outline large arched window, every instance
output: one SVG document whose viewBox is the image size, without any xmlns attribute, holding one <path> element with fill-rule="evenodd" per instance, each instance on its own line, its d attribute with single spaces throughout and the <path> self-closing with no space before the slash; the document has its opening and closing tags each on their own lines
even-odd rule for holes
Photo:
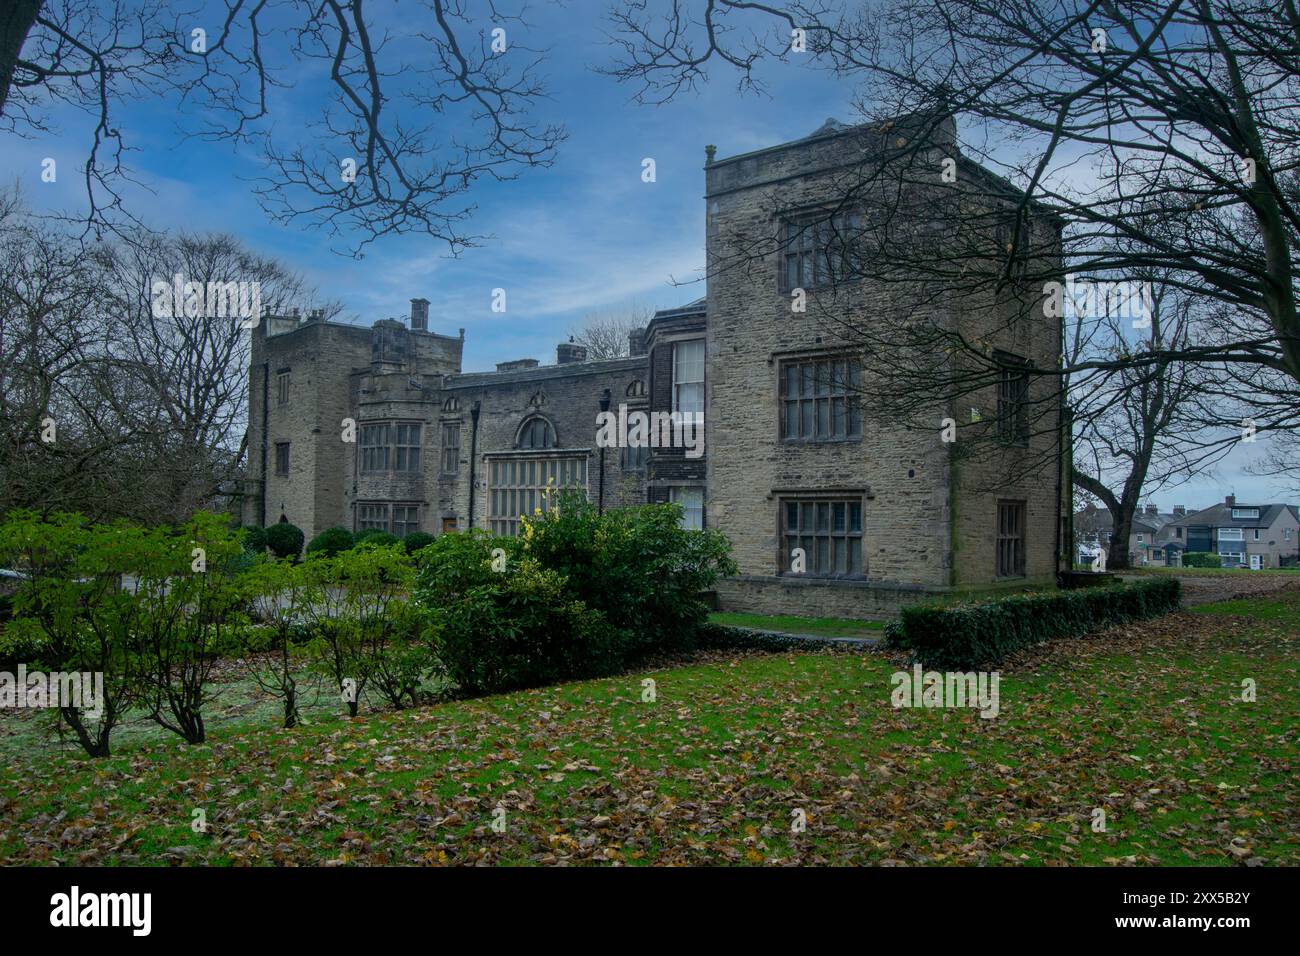
<svg viewBox="0 0 1300 956">
<path fill-rule="evenodd" d="M 520 427 L 516 442 L 516 447 L 522 449 L 545 449 L 554 447 L 556 443 L 555 432 L 551 424 L 546 418 L 539 416 L 534 416 L 525 420 Z"/>
</svg>

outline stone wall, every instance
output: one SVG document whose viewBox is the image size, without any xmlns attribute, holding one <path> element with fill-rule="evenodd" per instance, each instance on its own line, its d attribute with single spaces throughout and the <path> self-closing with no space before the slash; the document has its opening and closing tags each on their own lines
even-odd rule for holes
<svg viewBox="0 0 1300 956">
<path fill-rule="evenodd" d="M 570 453 L 565 456 L 584 457 L 588 460 L 588 493 L 593 502 L 600 497 L 600 450 L 596 444 L 597 417 L 603 390 L 610 389 L 611 410 L 617 412 L 619 402 L 632 402 L 627 392 L 647 377 L 646 357 L 539 367 L 505 372 L 461 374 L 447 379 L 440 394 L 445 398 L 454 397 L 460 411 L 455 414 L 462 423 L 460 467 L 454 480 L 441 482 L 438 498 L 442 515 L 457 518 L 459 528 L 465 528 L 469 511 L 469 464 L 473 403 L 480 402 L 476 460 L 473 526 L 485 528 L 488 511 L 488 461 L 493 454 L 516 452 L 520 425 L 532 415 L 546 419 L 554 430 L 556 447 L 544 454 Z M 623 471 L 619 448 L 606 448 L 604 458 L 604 504 L 608 507 L 645 502 L 644 473 Z"/>
<path fill-rule="evenodd" d="M 786 442 L 780 437 L 779 378 L 782 359 L 850 355 L 849 345 L 827 328 L 822 309 L 793 312 L 790 295 L 779 288 L 777 255 L 734 261 L 754 237 L 776 234 L 783 211 L 801 209 L 842 196 L 840 173 L 861 147 L 854 136 L 829 136 L 706 167 L 707 234 L 709 263 L 706 411 L 710 524 L 727 534 L 746 582 L 718 590 L 724 607 L 779 608 L 791 600 L 821 608 L 830 602 L 843 614 L 869 613 L 894 598 L 881 598 L 861 581 L 783 581 L 777 574 L 790 568 L 779 538 L 781 497 L 816 492 L 859 499 L 862 504 L 866 581 L 891 587 L 941 587 L 949 584 L 947 454 L 935 437 L 873 420 L 865 408 L 860 439 L 822 443 Z M 860 286 L 836 290 L 838 311 L 845 315 L 889 314 L 886 293 Z M 870 384 L 863 382 L 864 400 L 869 401 Z"/>
<path fill-rule="evenodd" d="M 243 522 L 252 525 L 262 520 L 261 492 L 264 378 L 270 383 L 266 408 L 266 524 L 276 523 L 282 517 L 303 529 L 308 538 L 330 526 L 354 527 L 353 501 L 356 497 L 356 444 L 344 441 L 345 418 L 382 417 L 381 403 L 390 400 L 389 389 L 399 390 L 392 398 L 412 417 L 427 414 L 423 407 L 416 408 L 426 393 L 410 390 L 407 384 L 413 375 L 432 383 L 459 367 L 463 339 L 409 331 L 408 356 L 401 365 L 389 363 L 390 372 L 379 377 L 385 392 L 362 402 L 362 382 L 372 371 L 374 329 L 318 320 L 299 321 L 277 317 L 254 330 L 249 395 L 249 492 L 243 505 Z M 289 476 L 276 475 L 276 444 L 290 443 Z M 288 402 L 280 405 L 277 376 L 286 369 L 289 375 Z"/>
<path fill-rule="evenodd" d="M 797 312 L 779 281 L 778 233 L 783 219 L 840 202 L 866 151 L 881 147 L 873 131 L 837 131 L 706 166 L 707 248 L 709 262 L 706 403 L 709 523 L 730 537 L 743 579 L 718 587 L 723 608 L 778 611 L 796 608 L 848 615 L 881 613 L 925 593 L 996 582 L 993 574 L 998 494 L 1027 501 L 1028 518 L 1026 579 L 1050 579 L 1054 569 L 1056 498 L 1053 410 L 1046 434 L 1035 434 L 1028 452 L 1014 447 L 980 462 L 960 462 L 956 448 L 940 440 L 940 422 L 958 410 L 935 404 L 929 430 L 870 415 L 871 380 L 862 381 L 863 414 L 861 438 L 816 444 L 785 440 L 780 435 L 779 378 L 782 360 L 852 355 L 853 339 L 843 329 L 864 323 L 928 320 L 978 337 L 982 324 L 1013 327 L 1013 342 L 996 337 L 991 344 L 1031 358 L 1039 368 L 1054 368 L 1060 328 L 1042 319 L 1008 323 L 1006 314 L 932 296 L 925 315 L 918 312 L 911 289 L 859 280 L 822 292 L 809 291 L 807 311 Z M 865 580 L 793 580 L 779 534 L 781 498 L 819 494 L 862 500 Z M 993 481 L 1010 458 L 1020 463 L 1014 483 Z M 1022 467 L 1026 453 L 1042 458 L 1033 468 Z"/>
<path fill-rule="evenodd" d="M 781 433 L 779 382 L 783 360 L 849 357 L 855 348 L 844 323 L 933 321 L 1028 359 L 1041 371 L 1055 369 L 1060 325 L 1044 319 L 1033 293 L 954 302 L 940 295 L 918 309 L 911 288 L 860 281 L 810 295 L 809 309 L 796 312 L 778 280 L 777 236 L 782 220 L 839 200 L 867 150 L 883 148 L 880 130 L 828 128 L 806 139 L 706 165 L 707 294 L 703 302 L 659 313 L 640 336 L 634 358 L 588 363 L 569 346 L 560 348 L 565 364 L 541 366 L 533 359 L 502 363 L 497 372 L 460 374 L 464 336 L 436 335 L 386 319 L 370 327 L 274 318 L 254 334 L 250 394 L 250 489 L 256 492 L 261 472 L 263 377 L 268 376 L 266 523 L 284 516 L 311 536 L 331 525 L 357 526 L 356 504 L 371 501 L 419 504 L 422 531 L 487 526 L 492 460 L 581 455 L 588 462 L 587 494 L 609 507 L 667 500 L 674 485 L 705 485 L 705 523 L 729 537 L 742 574 L 717 588 L 724 609 L 843 616 L 884 616 L 906 603 L 964 588 L 1049 580 L 1055 565 L 1057 492 L 1056 409 L 1045 406 L 1026 447 L 996 447 L 980 456 L 940 439 L 940 421 L 969 415 L 969 407 L 924 409 L 933 429 L 872 414 L 872 381 L 861 381 L 863 411 L 860 437 L 820 443 L 786 440 Z M 705 455 L 691 460 L 680 449 L 654 449 L 645 470 L 626 470 L 620 448 L 607 448 L 602 473 L 595 433 L 602 394 L 608 389 L 611 409 L 671 410 L 673 343 L 702 336 L 705 343 Z M 848 580 L 793 576 L 780 530 L 781 502 L 818 495 L 861 503 L 864 573 Z M 356 419 L 358 443 L 366 422 L 420 422 L 422 470 L 416 475 L 360 475 L 357 444 L 342 440 L 345 418 Z M 1026 577 L 994 580 L 998 499 L 1026 501 Z M 547 420 L 556 438 L 554 449 L 535 453 L 518 447 L 520 425 L 533 415 Z M 455 472 L 441 471 L 443 426 L 447 422 L 461 426 Z M 997 415 L 993 389 L 969 399 L 990 423 Z M 290 441 L 290 474 L 274 475 L 277 441 Z M 276 373 L 290 369 L 290 396 L 285 406 L 276 404 Z M 926 150 L 951 149 L 952 127 L 944 124 Z M 258 521 L 262 499 L 255 492 L 245 499 L 244 521 Z M 1053 383 L 1045 378 L 1031 384 L 1031 395 L 1042 398 Z"/>
</svg>

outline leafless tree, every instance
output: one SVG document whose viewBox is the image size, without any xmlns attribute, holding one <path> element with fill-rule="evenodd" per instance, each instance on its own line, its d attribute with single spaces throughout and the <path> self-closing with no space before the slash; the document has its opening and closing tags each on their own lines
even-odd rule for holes
<svg viewBox="0 0 1300 956">
<path fill-rule="evenodd" d="M 165 237 L 144 232 L 126 241 L 86 249 L 65 227 L 26 214 L 11 196 L 0 207 L 0 506 L 79 511 L 95 518 L 127 517 L 148 521 L 179 521 L 200 507 L 219 506 L 229 491 L 243 452 L 250 318 L 211 316 L 199 310 L 161 315 L 155 309 L 154 282 L 173 284 L 175 276 L 202 285 L 240 281 L 258 284 L 264 315 L 309 297 L 299 277 L 222 235 Z"/>
<path fill-rule="evenodd" d="M 613 308 L 589 313 L 583 318 L 579 327 L 572 331 L 571 338 L 576 344 L 586 347 L 588 360 L 600 360 L 624 357 L 629 354 L 629 336 L 631 332 L 644 329 L 654 313 L 654 309 L 633 304 L 625 308 Z"/>
<path fill-rule="evenodd" d="M 1300 381 L 1300 327 L 1295 294 L 1300 237 L 1300 14 L 1293 0 L 1169 0 L 1119 3 L 1102 0 L 906 0 L 750 3 L 743 0 L 675 0 L 658 9 L 627 0 L 609 11 L 619 58 L 607 71 L 635 87 L 641 100 L 658 103 L 696 87 L 720 70 L 746 86 L 762 86 L 764 60 L 815 62 L 857 84 L 864 154 L 823 219 L 846 247 L 864 246 L 842 277 L 889 286 L 903 314 L 922 318 L 880 328 L 845 321 L 844 296 L 818 296 L 814 307 L 877 364 L 885 395 L 959 399 L 985 386 L 995 369 L 985 346 L 924 317 L 934 305 L 991 296 L 1016 299 L 1018 318 L 1040 308 L 1047 285 L 1158 273 L 1171 294 L 1195 300 L 1203 317 L 1185 336 L 1136 339 L 1107 353 L 1086 352 L 1057 369 L 1032 369 L 1044 410 L 1080 375 L 1137 371 L 1149 382 L 1180 361 L 1268 389 Z M 709 269 L 742 268 L 780 253 L 789 240 L 775 236 L 732 237 L 730 254 Z M 934 227 L 913 226 L 918 213 Z M 1277 392 L 1258 393 L 1267 407 Z"/>
<path fill-rule="evenodd" d="M 1166 361 L 1134 368 L 1080 375 L 1068 392 L 1076 424 L 1072 435 L 1073 482 L 1087 500 L 1096 500 L 1109 511 L 1112 541 L 1120 543 L 1108 554 L 1107 568 L 1118 570 L 1130 567 L 1127 544 L 1140 501 L 1162 488 L 1176 486 L 1232 449 L 1236 439 L 1213 425 L 1222 412 L 1200 392 L 1208 377 L 1202 367 L 1179 361 Z M 1196 317 L 1191 301 L 1157 285 L 1141 324 L 1148 326 L 1142 338 L 1153 349 L 1177 348 L 1189 337 Z M 1091 353 L 1105 353 L 1128 347 L 1134 336 L 1128 315 L 1094 323 L 1079 315 L 1071 325 L 1066 360 L 1075 364 Z"/>
<path fill-rule="evenodd" d="M 0 509 L 20 506 L 103 512 L 115 494 L 108 486 L 114 467 L 135 454 L 134 436 L 120 427 L 98 397 L 111 390 L 102 382 L 102 367 L 95 360 L 102 285 L 94 262 L 84 257 L 78 243 L 60 231 L 27 216 L 16 195 L 5 194 L 0 205 L 0 373 Z"/>
<path fill-rule="evenodd" d="M 354 0 L 222 0 L 206 9 L 191 9 L 180 0 L 17 0 L 0 15 L 0 127 L 24 135 L 48 129 L 44 108 L 62 102 L 86 111 L 94 121 L 84 172 L 89 228 L 117 227 L 130 216 L 121 199 L 129 145 L 119 117 L 123 99 L 169 97 L 179 117 L 200 123 L 189 135 L 261 146 L 269 168 L 256 193 L 275 220 L 321 226 L 338 239 L 338 248 L 359 255 L 368 242 L 385 235 L 420 231 L 439 240 L 454 254 L 479 239 L 463 228 L 473 209 L 467 193 L 479 179 L 513 179 L 525 169 L 550 165 L 565 134 L 561 126 L 534 122 L 529 113 L 545 92 L 535 73 L 545 54 L 520 42 L 528 28 L 522 12 L 493 2 L 472 11 L 467 0 L 422 0 L 397 12 L 424 27 L 395 37 L 385 25 L 391 6 Z M 322 117 L 304 129 L 297 123 L 283 124 L 279 138 L 272 131 L 272 90 L 292 80 L 309 90 L 319 80 L 328 92 L 323 101 L 303 108 Z"/>
<path fill-rule="evenodd" d="M 245 450 L 250 326 L 268 315 L 286 313 L 309 295 L 300 277 L 273 261 L 251 252 L 231 236 L 218 234 L 164 236 L 140 233 L 101 252 L 100 257 L 106 280 L 106 307 L 114 319 L 114 331 L 105 344 L 106 360 L 113 362 L 115 387 L 129 382 L 129 388 L 104 399 L 150 443 L 157 456 L 140 492 L 172 506 L 171 520 L 179 520 L 227 491 Z M 206 290 L 217 284 L 242 283 L 257 287 L 260 316 L 213 315 L 210 302 L 205 309 L 170 310 L 159 316 L 153 283 L 174 285 L 176 276 Z"/>
</svg>

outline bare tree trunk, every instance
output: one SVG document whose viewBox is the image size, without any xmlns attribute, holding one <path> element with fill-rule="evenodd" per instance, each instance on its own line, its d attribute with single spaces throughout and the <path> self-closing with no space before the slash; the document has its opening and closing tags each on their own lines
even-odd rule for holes
<svg viewBox="0 0 1300 956">
<path fill-rule="evenodd" d="M 0 115 L 3 115 L 21 50 L 43 4 L 43 0 L 11 0 L 12 4 L 0 16 Z"/>
<path fill-rule="evenodd" d="M 106 708 L 103 718 L 92 736 L 91 730 L 81 716 L 79 709 L 74 707 L 61 707 L 60 711 L 66 723 L 72 728 L 85 752 L 91 757 L 106 757 L 110 755 L 109 736 L 114 723 L 112 710 Z"/>
<path fill-rule="evenodd" d="M 1074 484 L 1081 489 L 1094 495 L 1106 505 L 1112 520 L 1110 547 L 1107 553 L 1106 570 L 1127 570 L 1131 568 L 1129 544 L 1133 519 L 1138 507 L 1142 484 L 1145 477 L 1145 468 L 1132 472 L 1126 481 L 1122 494 L 1118 497 L 1097 479 L 1075 469 L 1073 476 Z"/>
</svg>

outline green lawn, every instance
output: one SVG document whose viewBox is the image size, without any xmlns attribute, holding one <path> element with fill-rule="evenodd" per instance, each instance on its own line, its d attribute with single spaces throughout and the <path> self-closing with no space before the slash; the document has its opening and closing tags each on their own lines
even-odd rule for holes
<svg viewBox="0 0 1300 956">
<path fill-rule="evenodd" d="M 728 612 L 715 612 L 708 617 L 712 622 L 724 625 L 772 631 L 833 637 L 869 636 L 878 637 L 878 633 L 884 626 L 884 621 L 824 617 L 814 618 L 789 615 L 768 615 Z"/>
<path fill-rule="evenodd" d="M 1215 616 L 1231 615 L 1248 616 L 1254 620 L 1288 624 L 1300 632 L 1300 591 L 1287 591 L 1276 596 L 1231 600 L 1204 605 L 1192 609 L 1193 613 Z"/>
<path fill-rule="evenodd" d="M 326 715 L 293 732 L 233 719 L 214 727 L 210 744 L 193 748 L 154 735 L 122 740 L 116 756 L 95 763 L 55 747 L 8 749 L 0 772 L 0 859 L 13 863 L 553 863 L 824 863 L 1227 864 L 1254 854 L 1268 864 L 1300 863 L 1295 735 L 1300 722 L 1300 592 L 1175 615 L 1088 639 L 1059 642 L 1002 668 L 999 717 L 986 721 L 967 709 L 893 709 L 890 676 L 903 661 L 882 653 L 715 654 L 685 666 L 348 720 Z M 194 810 L 206 810 L 208 832 L 191 830 Z M 1239 699 L 1247 677 L 1258 686 L 1255 703 Z M 1090 827 L 1094 809 L 1106 810 L 1106 832 Z M 795 810 L 807 815 L 807 832 L 791 833 Z M 645 677 L 656 681 L 654 702 L 642 701 Z M 491 828 L 496 807 L 504 807 L 504 833 Z"/>
</svg>

